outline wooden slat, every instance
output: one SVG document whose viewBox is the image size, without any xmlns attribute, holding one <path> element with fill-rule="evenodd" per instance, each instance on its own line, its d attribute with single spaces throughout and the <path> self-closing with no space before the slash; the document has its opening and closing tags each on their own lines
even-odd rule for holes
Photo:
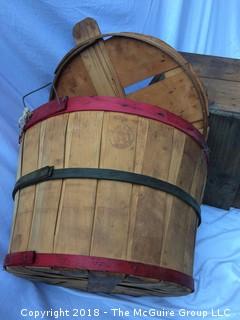
<svg viewBox="0 0 240 320">
<path fill-rule="evenodd" d="M 239 112 L 240 114 L 240 80 L 239 82 L 235 81 L 228 81 L 216 79 L 201 78 L 204 84 L 207 88 L 210 104 L 214 103 L 218 105 L 221 110 L 225 111 L 234 112 Z"/>
<path fill-rule="evenodd" d="M 168 181 L 173 184 L 176 185 L 178 177 L 184 150 L 186 136 L 179 131 L 175 129 L 173 133 L 172 150 L 171 155 L 171 159 L 169 164 L 168 177 Z M 172 195 L 168 194 L 166 196 L 166 207 L 164 219 L 164 225 L 163 234 L 162 247 L 160 259 L 160 265 L 164 265 L 164 260 L 165 248 L 169 230 L 171 227 L 170 221 L 172 213 L 174 201 L 174 197 Z"/>
<path fill-rule="evenodd" d="M 11 247 L 11 252 L 22 251 L 28 250 L 27 249 L 29 237 L 29 232 L 31 228 L 32 217 L 34 208 L 35 194 L 35 186 L 31 186 L 21 190 L 19 195 L 18 204 L 15 222 L 12 242 Z M 21 176 L 35 170 L 38 166 L 39 146 L 40 125 L 36 125 L 28 130 L 24 135 L 23 146 L 22 164 L 21 171 Z"/>
<path fill-rule="evenodd" d="M 11 229 L 9 246 L 8 251 L 10 253 L 12 243 L 13 239 L 14 231 L 16 222 L 16 218 L 18 210 L 19 197 L 20 191 L 19 191 L 15 194 L 14 205 L 14 209 L 13 214 L 12 225 Z M 18 164 L 16 177 L 16 181 L 21 177 L 22 165 L 22 156 L 23 142 L 24 138 L 22 138 L 19 148 L 18 160 Z"/>
<path fill-rule="evenodd" d="M 238 170 L 240 163 L 237 150 L 240 149 L 238 141 L 240 122 L 240 100 L 239 96 L 240 88 L 240 60 L 220 57 L 186 53 L 183 53 L 184 57 L 192 64 L 195 71 L 201 78 L 207 89 L 210 102 L 210 128 L 208 142 L 210 150 L 210 163 L 207 184 L 204 199 L 204 203 L 226 209 L 233 207 L 240 207 L 240 186 Z"/>
<path fill-rule="evenodd" d="M 107 272 L 97 272 L 89 271 L 88 276 L 88 291 L 93 292 L 111 293 L 118 284 L 122 281 L 125 276 L 124 274 L 120 274 Z"/>
<path fill-rule="evenodd" d="M 61 198 L 62 184 L 62 180 L 57 180 L 55 181 L 48 181 L 37 185 L 36 190 L 35 204 L 29 241 L 28 250 L 34 250 L 47 253 L 53 251 L 53 245 L 56 221 L 58 212 L 59 204 Z M 47 120 L 41 123 L 40 142 L 39 152 L 38 167 L 51 166 L 55 166 L 55 168 L 62 168 L 64 165 L 64 160 L 65 138 L 68 116 L 67 114 L 61 116 L 47 119 Z"/>
<path fill-rule="evenodd" d="M 232 206 L 237 205 L 238 193 L 240 185 L 240 176 L 239 172 L 240 160 L 240 142 L 239 138 L 240 134 L 240 118 L 234 116 L 230 113 L 226 112 L 215 112 L 211 114 L 210 121 L 210 133 L 208 141 L 210 152 L 209 175 L 207 182 L 204 199 L 204 203 L 226 209 L 228 209 Z"/>
<path fill-rule="evenodd" d="M 198 76 L 203 77 L 222 80 L 236 81 L 240 81 L 240 59 L 235 59 L 206 55 L 181 52 L 185 59 L 191 63 Z"/>
<path fill-rule="evenodd" d="M 187 79 L 186 73 L 182 71 L 180 72 L 175 72 L 167 75 L 165 79 L 128 95 L 128 98 L 138 101 L 160 106 L 182 117 L 190 122 L 194 124 L 196 121 L 200 121 L 202 118 L 202 113 L 200 103 L 196 92 L 193 87 L 192 83 Z"/>
<path fill-rule="evenodd" d="M 100 31 L 95 20 L 88 18 L 76 24 L 73 33 L 76 41 L 79 46 L 67 55 L 58 68 L 57 75 L 55 80 L 58 84 L 57 92 L 61 95 L 71 95 L 73 91 L 72 86 L 75 87 L 74 93 L 78 95 L 94 95 L 96 90 L 96 95 L 104 95 L 125 97 L 123 88 L 163 73 L 169 72 L 170 75 L 173 69 L 180 68 L 186 76 L 180 82 L 188 88 L 186 95 L 180 94 L 181 90 L 177 92 L 175 97 L 177 101 L 188 100 L 193 101 L 188 106 L 176 104 L 172 102 L 172 91 L 175 91 L 175 83 L 171 84 L 171 79 L 167 88 L 159 88 L 165 90 L 165 96 L 164 101 L 169 100 L 171 104 L 166 106 L 177 114 L 191 120 L 192 114 L 197 113 L 197 117 L 194 117 L 193 122 L 198 122 L 198 128 L 206 137 L 207 133 L 207 99 L 203 87 L 192 71 L 190 66 L 184 58 L 172 48 L 160 40 L 152 37 L 133 33 L 111 34 L 112 38 L 102 41 Z M 82 73 L 80 69 L 71 68 L 71 72 L 70 83 L 61 84 L 64 71 L 70 69 L 67 64 L 74 65 L 76 60 L 82 60 L 84 67 Z M 161 93 L 154 91 L 154 86 L 149 88 L 144 88 L 144 102 L 149 103 Z M 87 93 L 84 92 L 80 84 L 88 82 L 84 79 L 83 75 L 85 71 L 88 73 L 87 79 L 91 79 L 94 90 L 87 85 Z M 200 121 L 203 121 L 202 125 L 199 126 Z M 184 114 L 180 109 L 185 109 Z M 76 90 L 76 84 L 80 86 Z"/>
<path fill-rule="evenodd" d="M 50 284 L 54 285 L 58 285 L 69 288 L 72 288 L 85 291 L 95 292 L 95 286 L 91 288 L 88 284 L 89 279 L 87 277 L 81 270 L 77 270 L 70 276 L 66 276 L 69 271 L 65 270 L 61 270 L 59 273 L 59 270 L 46 268 L 45 269 L 37 268 L 11 267 L 7 270 L 21 277 L 26 278 L 33 281 L 41 281 Z M 151 281 L 151 279 L 143 279 L 140 283 L 138 280 L 134 281 L 130 281 L 129 277 L 122 281 L 119 285 L 115 286 L 111 292 L 115 294 L 124 294 L 136 296 L 148 295 L 161 296 L 169 295 L 174 296 L 179 296 L 185 294 L 190 293 L 188 289 L 172 283 L 164 281 Z M 108 277 L 112 277 L 110 273 L 102 273 L 103 281 L 103 287 L 99 288 L 98 292 L 105 292 L 104 280 Z M 113 282 L 115 279 L 113 277 Z"/>
<path fill-rule="evenodd" d="M 37 184 L 36 194 L 32 210 L 31 231 L 27 249 L 42 252 L 49 252 L 81 254 L 144 262 L 148 264 L 161 265 L 191 274 L 194 243 L 197 219 L 192 209 L 182 201 L 166 193 L 149 188 L 114 181 L 70 180 L 63 181 L 50 181 Z M 159 122 L 130 115 L 118 113 L 93 112 L 79 112 L 61 115 L 45 120 L 39 124 L 38 151 L 33 170 L 46 165 L 53 165 L 57 168 L 72 167 L 100 167 L 140 173 L 173 183 L 195 196 L 200 197 L 202 184 L 204 184 L 205 172 L 203 153 L 198 144 L 182 132 Z M 19 270 L 25 276 L 48 281 L 57 284 L 76 287 L 91 291 L 147 293 L 151 294 L 182 293 L 185 289 L 177 285 L 165 284 L 155 281 L 128 281 L 123 274 L 112 275 L 95 272 L 76 272 L 78 270 L 58 271 L 41 268 L 37 270 Z M 167 73 L 165 80 L 176 77 L 182 73 L 175 69 Z"/>
<path fill-rule="evenodd" d="M 240 208 L 240 186 L 239 184 L 238 190 L 235 195 L 235 196 L 232 206 L 236 208 Z"/>
<path fill-rule="evenodd" d="M 91 248 L 91 255 L 122 259 L 126 258 L 127 244 L 127 237 L 129 218 L 129 208 L 131 197 L 132 185 L 128 183 L 115 182 L 109 181 L 99 181 L 98 184 L 95 216 Z M 100 162 L 100 167 L 129 171 L 133 171 L 135 154 L 136 138 L 138 122 L 138 117 L 132 116 L 126 116 L 116 113 L 105 113 L 104 118 Z"/>
<path fill-rule="evenodd" d="M 124 97 L 125 95 L 122 87 L 119 81 L 113 65 L 108 55 L 108 52 L 105 48 L 104 40 L 100 40 L 95 44 L 83 51 L 81 57 L 84 64 L 93 84 L 98 95 L 102 95 L 117 96 Z M 76 42 L 79 43 L 92 37 L 100 35 L 100 31 L 97 24 L 95 20 L 90 18 L 86 18 L 75 25 L 73 32 Z"/>
<path fill-rule="evenodd" d="M 91 255 L 133 260 L 156 265 L 161 265 L 191 274 L 192 270 L 192 262 L 196 224 L 196 218 L 192 209 L 178 199 L 174 198 L 169 202 L 170 195 L 145 187 L 134 186 L 133 193 L 131 184 L 109 181 L 100 181 L 97 190 L 95 215 L 94 217 L 95 199 L 96 181 L 77 181 L 74 186 L 70 180 L 66 180 L 61 188 L 54 188 L 58 195 L 58 206 L 45 209 L 48 214 L 47 219 L 42 213 L 42 207 L 36 205 L 32 225 L 31 236 L 35 242 L 40 230 L 43 226 L 46 237 L 37 239 L 36 244 L 30 242 L 32 250 L 51 252 L 53 248 L 53 238 L 55 233 L 55 251 L 60 253 L 89 254 L 89 248 L 91 244 Z M 97 167 L 100 158 L 100 167 L 117 169 L 138 172 L 175 183 L 188 192 L 200 193 L 201 189 L 200 173 L 204 176 L 205 168 L 198 165 L 196 175 L 196 159 L 204 159 L 202 151 L 197 144 L 188 137 L 185 143 L 185 134 L 171 127 L 158 122 L 133 116 L 114 113 L 105 113 L 103 127 L 101 131 L 103 112 L 81 112 L 70 114 L 68 121 L 65 115 L 54 118 L 62 121 L 57 121 L 53 131 L 54 123 L 51 118 L 41 124 L 39 167 L 45 165 L 46 158 L 50 159 L 50 165 L 57 163 L 62 167 L 87 165 Z M 29 270 L 24 276 L 61 285 L 93 291 L 135 293 L 142 294 L 146 293 L 159 295 L 167 293 L 180 294 L 183 288 L 177 286 L 163 287 L 146 279 L 146 283 L 125 283 L 125 274 L 113 275 L 113 276 L 96 272 L 88 274 L 88 282 L 83 286 L 74 270 L 61 274 L 62 280 L 53 272 L 41 268 L 33 272 Z M 58 140 L 64 147 L 60 151 L 54 142 L 56 129 Z M 60 129 L 67 128 L 67 135 L 62 134 L 62 139 Z M 43 206 L 49 200 L 48 196 L 44 195 Z M 88 188 L 84 188 L 88 182 L 95 183 Z M 192 182 L 194 178 L 195 183 L 193 188 Z M 60 155 L 63 159 L 60 165 Z M 117 288 L 121 282 L 121 289 Z M 40 199 L 38 194 L 35 199 Z M 100 143 L 102 137 L 100 154 Z M 40 188 L 39 193 L 43 193 Z M 48 225 L 44 224 L 47 220 Z"/>
<path fill-rule="evenodd" d="M 95 285 L 92 289 L 88 284 L 89 279 L 83 274 L 81 270 L 78 270 L 69 277 L 66 275 L 68 271 L 63 269 L 61 273 L 58 270 L 46 268 L 44 269 L 39 268 L 21 267 L 11 267 L 7 270 L 21 277 L 26 278 L 33 281 L 41 281 L 50 284 L 54 285 L 58 285 L 69 288 L 74 288 L 80 290 L 86 291 L 95 292 Z M 185 293 L 188 290 L 179 286 L 168 282 L 162 281 L 161 282 L 157 281 L 152 282 L 151 279 L 145 279 L 145 281 L 135 283 L 127 278 L 122 281 L 120 285 L 115 287 L 111 293 L 120 294 L 124 294 L 136 296 L 147 295 L 166 295 L 172 293 L 172 295 L 177 296 Z M 102 275 L 103 279 L 112 275 L 111 274 L 106 273 Z M 102 292 L 106 291 L 104 285 L 103 288 L 99 288 L 98 292 Z M 115 279 L 113 277 L 113 282 Z"/>
<path fill-rule="evenodd" d="M 135 227 L 138 208 L 138 202 L 142 192 L 144 188 L 140 186 L 133 185 L 132 190 L 130 208 L 130 214 L 128 227 L 127 242 L 127 259 L 131 260 L 132 256 L 133 256 L 132 252 L 134 237 L 134 233 Z M 144 159 L 147 140 L 149 124 L 149 120 L 145 118 L 139 118 L 137 133 L 136 152 L 134 168 L 134 173 L 142 173 L 143 161 Z"/>
<path fill-rule="evenodd" d="M 96 90 L 91 80 L 87 70 L 80 56 L 78 59 L 73 59 L 70 64 L 65 65 L 61 73 L 61 77 L 56 79 L 55 84 L 56 90 L 60 96 L 92 96 L 97 95 Z M 55 96 L 54 92 L 53 93 Z"/>
<path fill-rule="evenodd" d="M 198 220 L 193 209 L 189 208 L 185 211 L 186 219 L 186 232 L 184 246 L 185 247 L 183 260 L 184 264 L 183 271 L 187 274 L 192 275 L 193 271 L 193 262 L 195 243 L 196 234 L 198 225 Z M 204 191 L 206 180 L 206 174 L 207 170 L 207 166 L 206 159 L 202 153 L 202 157 L 200 154 L 198 163 L 196 163 L 195 170 L 192 181 L 192 185 L 191 188 L 190 193 L 200 204 L 202 201 L 203 191 Z"/>
<path fill-rule="evenodd" d="M 186 267 L 184 259 L 185 249 L 185 241 L 193 241 L 193 239 L 188 238 L 187 230 L 188 230 L 189 219 L 195 221 L 196 221 L 195 213 L 183 202 L 176 198 L 173 200 L 173 204 L 170 217 L 169 218 L 169 226 L 170 226 L 166 235 L 165 247 L 163 249 L 161 260 L 164 266 L 178 270 L 186 270 Z M 195 171 L 196 163 L 194 159 L 196 159 L 196 155 L 199 155 L 199 146 L 188 137 L 187 136 L 185 143 L 184 150 L 181 161 L 181 165 L 179 171 L 176 183 L 177 185 L 187 192 L 190 192 L 192 185 Z M 189 267 L 187 268 L 191 268 L 192 261 Z"/>
<path fill-rule="evenodd" d="M 124 87 L 128 86 L 139 81 L 161 73 L 165 72 L 178 66 L 177 62 L 176 62 L 167 55 L 157 48 L 153 46 L 146 44 L 145 42 L 134 39 L 124 38 L 118 37 L 114 37 L 110 39 L 105 41 L 105 46 L 108 51 L 111 60 L 114 66 L 118 76 L 121 83 Z"/>
<path fill-rule="evenodd" d="M 197 54 L 186 53 L 182 53 L 187 60 L 192 64 L 194 70 L 200 78 L 204 84 L 207 89 L 210 104 L 218 105 L 218 108 L 223 111 L 236 112 L 240 112 L 240 100 L 239 96 L 240 84 L 240 60 L 220 57 L 203 55 Z"/>
<path fill-rule="evenodd" d="M 62 201 L 59 209 L 59 213 L 55 239 L 55 253 L 67 253 L 88 255 L 90 251 L 91 236 L 94 213 L 97 182 L 96 180 L 79 179 L 77 180 L 65 180 L 64 183 Z M 65 167 L 97 168 L 99 165 L 99 159 L 103 113 L 104 112 L 77 112 L 69 115 L 68 131 L 66 139 L 65 162 Z"/>
<path fill-rule="evenodd" d="M 162 246 L 163 230 L 164 225 L 163 223 L 166 207 L 166 194 L 162 192 L 154 190 L 150 188 L 140 187 L 138 189 L 139 193 L 135 211 L 137 211 L 134 227 L 131 252 L 131 259 L 137 261 L 158 265 L 160 260 Z M 171 154 L 173 128 L 166 126 L 157 122 L 150 121 L 147 136 L 146 146 L 144 152 L 144 157 L 142 167 L 142 174 L 153 176 L 159 179 L 167 180 L 168 173 Z M 137 160 L 138 155 L 136 155 Z"/>
</svg>

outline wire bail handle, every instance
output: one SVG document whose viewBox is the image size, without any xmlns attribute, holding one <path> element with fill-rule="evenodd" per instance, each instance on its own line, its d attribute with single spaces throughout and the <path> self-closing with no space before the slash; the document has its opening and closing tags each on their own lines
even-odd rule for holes
<svg viewBox="0 0 240 320">
<path fill-rule="evenodd" d="M 67 107 L 67 103 L 68 97 L 64 96 L 63 98 L 60 98 L 57 93 L 56 89 L 53 82 L 50 82 L 26 94 L 22 97 L 23 106 L 24 106 L 23 112 L 21 116 L 18 121 L 19 126 L 20 130 L 20 136 L 19 140 L 20 142 L 24 131 L 24 128 L 29 119 L 31 118 L 32 114 L 32 110 L 26 105 L 25 100 L 28 96 L 49 86 L 50 85 L 52 85 L 52 90 L 54 91 L 58 107 L 59 107 L 59 111 L 63 110 Z"/>
<path fill-rule="evenodd" d="M 52 88 L 55 94 L 58 105 L 61 105 L 61 102 L 56 90 L 56 89 L 53 82 L 50 82 L 26 94 L 22 97 L 22 101 L 24 106 L 24 108 L 29 108 L 26 106 L 25 99 L 25 98 L 32 94 L 45 88 L 51 85 L 52 85 Z"/>
</svg>

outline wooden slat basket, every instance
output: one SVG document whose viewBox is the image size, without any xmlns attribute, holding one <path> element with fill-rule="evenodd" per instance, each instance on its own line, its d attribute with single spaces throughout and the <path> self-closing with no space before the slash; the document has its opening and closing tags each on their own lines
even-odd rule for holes
<svg viewBox="0 0 240 320">
<path fill-rule="evenodd" d="M 105 94 L 109 96 L 83 97 L 84 93 L 76 91 L 76 96 L 51 101 L 35 110 L 25 124 L 21 144 L 18 179 L 13 192 L 15 203 L 15 215 L 9 252 L 5 260 L 5 268 L 14 274 L 34 280 L 95 292 L 118 293 L 133 295 L 183 295 L 194 291 L 192 272 L 196 229 L 200 222 L 200 206 L 206 180 L 207 168 L 207 150 L 204 137 L 195 126 L 196 122 L 191 122 L 160 106 L 162 100 L 156 105 L 143 101 L 133 100 L 117 94 Z M 65 95 L 72 87 L 65 78 L 58 75 L 55 81 L 56 89 L 59 95 Z M 205 112 L 202 112 L 202 133 L 207 131 L 207 124 L 203 125 Z M 90 55 L 94 56 L 98 48 L 92 48 Z M 97 89 L 99 84 L 92 78 L 91 82 Z M 85 51 L 89 65 L 92 60 Z M 110 84 L 107 79 L 105 88 Z M 189 96 L 185 97 L 187 105 Z"/>
</svg>

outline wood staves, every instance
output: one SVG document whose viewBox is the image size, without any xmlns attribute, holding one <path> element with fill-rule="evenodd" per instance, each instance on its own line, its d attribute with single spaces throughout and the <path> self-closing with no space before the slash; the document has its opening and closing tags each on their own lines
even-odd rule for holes
<svg viewBox="0 0 240 320">
<path fill-rule="evenodd" d="M 10 252 L 34 250 L 38 252 L 76 254 L 114 258 L 151 264 L 173 269 L 192 275 L 193 253 L 197 220 L 194 210 L 180 200 L 169 194 L 146 187 L 121 182 L 89 180 L 70 180 L 66 179 L 41 183 L 21 190 L 16 198 L 17 209 Z M 89 167 L 110 168 L 140 173 L 168 181 L 184 189 L 200 202 L 206 175 L 206 162 L 201 149 L 192 139 L 179 130 L 155 121 L 131 115 L 105 112 L 85 112 L 67 114 L 47 119 L 27 130 L 24 136 L 21 171 L 21 175 L 48 164 L 57 167 Z M 167 290 L 169 283 L 154 283 L 155 293 Z M 72 282 L 81 287 L 81 282 L 71 276 L 69 281 L 67 275 L 64 284 L 71 286 Z M 133 285 L 140 295 L 144 285 L 133 284 L 123 284 L 125 290 Z M 174 290 L 176 294 L 182 294 L 186 290 L 176 285 Z M 128 281 L 125 275 L 119 274 L 117 283 Z M 32 271 L 27 268 L 23 273 L 30 275 Z M 109 274 L 105 274 L 107 285 Z M 54 269 L 46 271 L 55 274 Z M 143 282 L 150 283 L 146 278 Z"/>
<path fill-rule="evenodd" d="M 208 174 L 208 178 L 205 191 L 204 203 L 221 208 L 226 209 L 233 207 L 240 208 L 240 177 L 239 173 L 240 161 L 240 142 L 239 138 L 240 132 L 240 60 L 228 58 L 187 53 L 182 53 L 187 60 L 191 63 L 195 71 L 206 87 L 208 93 L 209 101 L 210 120 L 209 121 L 210 127 L 208 139 L 208 144 L 210 151 L 210 157 Z"/>
<path fill-rule="evenodd" d="M 10 253 L 22 251 L 35 251 L 41 253 L 71 254 L 103 257 L 143 263 L 175 270 L 191 277 L 192 273 L 195 237 L 198 220 L 193 209 L 181 200 L 167 193 L 146 187 L 123 182 L 83 179 L 75 180 L 66 179 L 44 182 L 18 191 L 16 195 L 15 217 L 10 248 Z M 183 189 L 200 203 L 206 179 L 206 160 L 199 145 L 183 132 L 175 128 L 153 120 L 123 113 L 85 111 L 68 113 L 47 119 L 35 125 L 26 131 L 22 141 L 19 177 L 42 167 L 53 165 L 57 168 L 81 167 L 115 169 L 143 174 L 167 181 Z M 68 54 L 59 67 L 56 74 L 55 85 L 58 95 L 101 95 L 129 97 L 137 101 L 145 102 L 164 107 L 187 120 L 206 135 L 207 131 L 207 106 L 205 93 L 200 83 L 188 63 L 170 47 L 155 38 L 129 33 L 112 35 L 110 39 L 104 40 L 94 20 L 88 19 L 74 27 L 74 34 L 78 47 Z M 8 267 L 8 270 L 20 276 L 90 291 L 98 291 L 139 295 L 145 294 L 162 295 L 179 295 L 189 293 L 190 289 L 176 283 L 132 276 L 122 273 L 112 274 L 107 272 L 80 270 L 61 270 L 54 268 Z M 157 74 L 162 81 L 154 81 L 149 86 L 127 95 L 124 88 L 146 78 L 154 78 Z"/>
</svg>

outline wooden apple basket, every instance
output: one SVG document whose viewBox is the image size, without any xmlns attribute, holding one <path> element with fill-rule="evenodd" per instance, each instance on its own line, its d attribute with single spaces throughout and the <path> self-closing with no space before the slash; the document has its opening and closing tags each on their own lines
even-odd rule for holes
<svg viewBox="0 0 240 320">
<path fill-rule="evenodd" d="M 204 138 L 207 134 L 207 100 L 204 89 L 187 61 L 172 48 L 156 38 L 132 33 L 101 35 L 95 20 L 87 19 L 75 25 L 74 34 L 78 46 L 68 53 L 57 68 L 54 84 L 56 91 L 51 93 L 51 100 L 55 95 L 68 97 L 54 100 L 36 109 L 25 125 L 21 145 L 18 179 L 13 192 L 15 200 L 15 216 L 9 253 L 5 261 L 5 269 L 17 275 L 33 279 L 94 292 L 122 293 L 132 295 L 182 295 L 193 291 L 192 269 L 196 229 L 200 221 L 200 205 L 205 185 L 207 169 L 207 150 Z M 134 91 L 133 83 L 137 83 L 142 88 Z"/>
</svg>

